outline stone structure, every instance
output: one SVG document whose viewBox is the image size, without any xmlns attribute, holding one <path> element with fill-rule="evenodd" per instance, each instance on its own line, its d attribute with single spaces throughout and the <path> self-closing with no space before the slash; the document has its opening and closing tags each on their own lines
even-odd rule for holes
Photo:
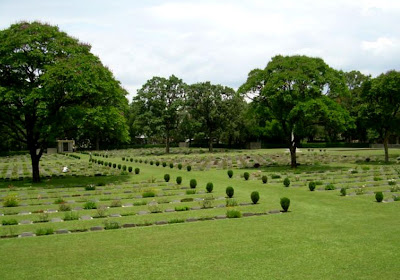
<svg viewBox="0 0 400 280">
<path fill-rule="evenodd" d="M 63 153 L 74 152 L 75 142 L 74 140 L 57 140 L 57 149 L 58 153 Z"/>
</svg>

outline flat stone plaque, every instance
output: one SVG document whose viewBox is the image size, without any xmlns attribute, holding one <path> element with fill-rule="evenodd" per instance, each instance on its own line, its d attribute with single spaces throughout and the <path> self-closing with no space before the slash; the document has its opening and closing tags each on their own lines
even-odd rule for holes
<svg viewBox="0 0 400 280">
<path fill-rule="evenodd" d="M 21 233 L 18 237 L 31 237 L 36 236 L 34 233 L 30 232 L 25 232 Z"/>
<path fill-rule="evenodd" d="M 94 219 L 90 216 L 86 215 L 82 216 L 81 215 L 80 220 L 89 220 Z"/>
<path fill-rule="evenodd" d="M 89 229 L 92 231 L 99 231 L 104 230 L 104 227 L 100 226 L 94 226 Z"/>
</svg>

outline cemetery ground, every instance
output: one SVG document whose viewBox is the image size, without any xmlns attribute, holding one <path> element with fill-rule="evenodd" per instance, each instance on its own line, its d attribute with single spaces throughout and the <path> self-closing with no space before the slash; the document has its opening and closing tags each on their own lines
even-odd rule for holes
<svg viewBox="0 0 400 280">
<path fill-rule="evenodd" d="M 399 150 L 391 149 L 391 164 L 383 164 L 383 150 L 361 149 L 303 149 L 298 155 L 299 168 L 293 170 L 288 165 L 291 158 L 284 149 L 232 151 L 220 151 L 209 155 L 200 149 L 175 149 L 168 155 L 164 155 L 161 149 L 124 150 L 92 152 L 92 163 L 89 154 L 75 153 L 71 155 L 45 155 L 41 162 L 42 182 L 34 185 L 30 182 L 30 169 L 29 156 L 0 157 L 0 245 L 1 279 L 196 279 L 399 279 L 400 220 L 399 213 L 400 179 Z M 283 212 L 279 200 L 287 196 L 291 201 L 288 212 Z M 261 199 L 254 205 L 249 195 L 256 190 Z M 235 189 L 232 199 L 227 199 L 226 189 L 229 185 Z M 383 192 L 383 203 L 376 202 L 375 192 Z M 209 194 L 205 188 L 208 182 L 213 182 L 213 190 Z M 309 189 L 310 181 L 316 183 L 314 192 Z M 287 177 L 291 183 L 286 188 L 283 182 Z M 62 173 L 63 166 L 68 166 L 69 173 Z M 190 184 L 191 179 L 197 180 L 195 188 Z M 229 169 L 233 171 L 232 179 L 227 175 Z M 178 185 L 176 177 L 182 177 L 182 182 Z"/>
</svg>

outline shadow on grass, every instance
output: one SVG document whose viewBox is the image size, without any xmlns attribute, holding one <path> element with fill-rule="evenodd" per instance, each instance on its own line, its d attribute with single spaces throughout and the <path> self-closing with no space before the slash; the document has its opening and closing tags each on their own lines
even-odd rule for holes
<svg viewBox="0 0 400 280">
<path fill-rule="evenodd" d="M 8 188 L 9 186 L 22 187 L 52 187 L 63 188 L 80 187 L 92 184 L 96 185 L 113 183 L 116 184 L 129 181 L 132 177 L 128 175 L 119 175 L 117 176 L 89 176 L 91 177 L 83 176 L 70 176 L 62 177 L 46 178 L 42 179 L 40 183 L 33 183 L 31 179 L 26 179 L 18 181 L 8 181 L 0 182 L 0 188 Z"/>
<path fill-rule="evenodd" d="M 298 174 L 302 173 L 311 172 L 316 172 L 335 171 L 346 170 L 349 168 L 347 167 L 341 166 L 319 165 L 300 165 L 296 168 L 291 168 L 290 165 L 273 165 L 269 166 L 265 166 L 246 168 L 238 168 L 241 170 L 260 170 L 264 172 L 286 172 Z"/>
</svg>

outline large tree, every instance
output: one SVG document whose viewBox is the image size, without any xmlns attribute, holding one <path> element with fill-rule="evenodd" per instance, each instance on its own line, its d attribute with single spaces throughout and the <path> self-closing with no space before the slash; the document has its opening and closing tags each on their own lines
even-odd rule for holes
<svg viewBox="0 0 400 280">
<path fill-rule="evenodd" d="M 166 143 L 166 153 L 169 153 L 171 136 L 178 126 L 181 118 L 180 112 L 182 111 L 186 86 L 182 80 L 173 75 L 167 79 L 162 77 L 154 77 L 146 82 L 138 92 L 133 101 L 138 109 L 138 113 L 137 121 L 141 124 L 144 133 L 147 137 L 152 136 L 160 136 L 164 138 Z"/>
<path fill-rule="evenodd" d="M 400 123 L 400 72 L 392 70 L 373 79 L 369 85 L 368 89 L 363 91 L 362 97 L 363 103 L 360 113 L 367 122 L 369 128 L 371 128 L 383 142 L 385 154 L 385 162 L 389 162 L 388 142 L 392 133 L 400 131 L 399 125 Z"/>
<path fill-rule="evenodd" d="M 344 130 L 352 123 L 348 112 L 334 100 L 339 98 L 345 91 L 344 79 L 342 75 L 330 67 L 320 58 L 312 58 L 304 56 L 283 56 L 279 55 L 272 58 L 264 70 L 256 69 L 251 71 L 245 84 L 240 87 L 239 92 L 247 94 L 250 93 L 256 95 L 255 100 L 267 108 L 268 117 L 273 121 L 277 122 L 282 130 L 291 155 L 291 167 L 297 167 L 296 154 L 296 150 L 300 140 L 308 135 L 312 126 L 319 125 L 323 125 L 328 127 L 337 131 Z"/>
<path fill-rule="evenodd" d="M 109 70 L 103 66 L 99 59 L 90 52 L 91 47 L 60 31 L 58 27 L 52 26 L 38 22 L 20 22 L 0 32 L 0 124 L 7 127 L 12 131 L 10 135 L 26 145 L 30 153 L 32 164 L 32 175 L 34 183 L 40 181 L 39 162 L 44 150 L 58 138 L 65 135 L 64 129 L 68 120 L 77 125 L 80 122 L 70 117 L 100 106 L 113 106 L 118 107 L 124 99 L 125 92 Z"/>
<path fill-rule="evenodd" d="M 229 122 L 229 117 L 233 114 L 230 113 L 229 107 L 234 108 L 233 104 L 238 100 L 236 97 L 235 91 L 231 88 L 220 85 L 214 85 L 209 82 L 204 82 L 191 85 L 188 90 L 187 99 L 188 110 L 193 117 L 195 119 L 199 122 L 201 131 L 206 135 L 207 135 L 209 147 L 209 151 L 213 153 L 213 140 L 219 136 L 218 134 L 225 125 Z"/>
</svg>

